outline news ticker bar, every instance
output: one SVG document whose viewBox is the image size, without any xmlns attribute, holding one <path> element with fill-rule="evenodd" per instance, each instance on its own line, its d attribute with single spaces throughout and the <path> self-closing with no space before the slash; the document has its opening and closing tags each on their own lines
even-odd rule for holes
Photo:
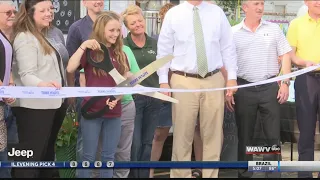
<svg viewBox="0 0 320 180">
<path fill-rule="evenodd" d="M 173 162 L 169 161 L 149 162 L 115 162 L 111 161 L 105 162 L 98 161 L 94 162 L 90 162 L 86 161 L 80 162 L 72 161 L 68 162 L 28 161 L 17 161 L 13 162 L 0 162 L 0 167 L 3 168 L 169 168 L 198 168 L 209 169 L 213 168 L 226 169 L 247 169 L 252 172 L 292 172 L 305 171 L 320 172 L 320 161 L 253 161 L 245 162 L 247 161 L 231 162 L 208 162 L 210 161 L 198 162 L 194 161 L 188 162 Z"/>
<path fill-rule="evenodd" d="M 320 161 L 249 161 L 248 164 L 248 171 L 255 172 L 319 172 L 320 170 Z"/>
<path fill-rule="evenodd" d="M 169 161 L 147 162 L 115 162 L 111 161 L 105 162 L 98 161 L 94 162 L 85 161 L 81 162 L 72 161 L 68 162 L 61 162 L 27 161 L 21 162 L 16 161 L 14 162 L 0 162 L 0 167 L 3 168 L 7 167 L 8 168 L 14 167 L 21 168 L 30 168 L 37 167 L 42 168 L 40 167 L 47 168 L 244 168 L 248 168 L 248 162 L 244 161 L 245 162 L 185 162 L 173 162 Z"/>
</svg>

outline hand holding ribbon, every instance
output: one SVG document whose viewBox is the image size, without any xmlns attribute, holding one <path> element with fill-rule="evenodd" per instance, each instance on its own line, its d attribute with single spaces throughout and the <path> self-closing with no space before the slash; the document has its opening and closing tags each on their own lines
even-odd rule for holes
<svg viewBox="0 0 320 180">
<path fill-rule="evenodd" d="M 16 100 L 16 98 L 3 98 L 3 101 L 8 105 L 12 105 Z M 10 83 L 9 86 L 14 86 L 14 83 Z"/>
<path fill-rule="evenodd" d="M 118 99 L 114 100 L 110 102 L 110 98 L 108 98 L 106 102 L 106 105 L 109 106 L 110 111 L 111 110 L 117 105 Z"/>
<path fill-rule="evenodd" d="M 165 84 L 160 84 L 160 88 L 170 89 L 170 85 L 167 83 L 163 83 Z M 160 92 L 163 94 L 171 97 L 171 92 Z"/>
<path fill-rule="evenodd" d="M 58 89 L 61 89 L 61 84 L 58 83 L 54 81 L 48 82 L 43 81 L 41 82 L 36 86 L 41 87 L 54 87 Z"/>
<path fill-rule="evenodd" d="M 229 87 L 236 87 L 237 85 L 237 81 L 233 79 L 232 80 L 228 80 L 226 85 L 227 89 Z M 237 88 L 232 88 L 234 89 L 228 89 L 226 95 L 227 96 L 233 96 L 233 94 L 235 94 L 237 90 Z"/>
</svg>

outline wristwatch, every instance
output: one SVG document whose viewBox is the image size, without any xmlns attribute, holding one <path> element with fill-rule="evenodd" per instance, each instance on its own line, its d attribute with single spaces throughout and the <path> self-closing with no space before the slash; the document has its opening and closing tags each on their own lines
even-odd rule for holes
<svg viewBox="0 0 320 180">
<path fill-rule="evenodd" d="M 282 80 L 281 82 L 281 86 L 283 84 L 287 84 L 285 85 L 290 86 L 290 81 Z"/>
</svg>

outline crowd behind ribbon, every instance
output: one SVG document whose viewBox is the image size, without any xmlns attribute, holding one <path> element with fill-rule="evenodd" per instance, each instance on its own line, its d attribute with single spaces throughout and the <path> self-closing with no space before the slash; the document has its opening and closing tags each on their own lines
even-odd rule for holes
<svg viewBox="0 0 320 180">
<path fill-rule="evenodd" d="M 0 77 L 2 86 L 30 86 L 59 88 L 68 86 L 93 87 L 115 87 L 117 82 L 107 72 L 88 63 L 87 54 L 90 49 L 91 57 L 100 57 L 101 44 L 107 48 L 113 66 L 123 77 L 129 77 L 155 60 L 172 54 L 175 58 L 141 83 L 141 85 L 150 87 L 194 89 L 230 87 L 265 80 L 277 76 L 281 68 L 283 74 L 290 74 L 292 63 L 301 68 L 308 67 L 320 62 L 320 19 L 320 1 L 305 1 L 309 13 L 292 21 L 286 38 L 278 25 L 263 20 L 264 1 L 242 1 L 242 7 L 246 17 L 242 22 L 232 28 L 222 9 L 216 5 L 205 1 L 187 1 L 176 6 L 170 3 L 163 6 L 159 13 L 162 25 L 159 37 L 150 37 L 145 31 L 145 21 L 141 8 L 135 5 L 128 6 L 126 10 L 120 14 L 110 11 L 103 11 L 104 0 L 82 0 L 87 10 L 87 15 L 70 26 L 66 42 L 61 31 L 52 24 L 54 13 L 52 2 L 48 0 L 23 0 L 18 13 L 11 1 L 0 0 Z M 0 153 L 1 161 L 7 161 L 8 143 L 15 142 L 14 148 L 20 150 L 34 150 L 32 161 L 55 161 L 55 143 L 68 107 L 75 106 L 78 115 L 77 161 L 159 161 L 170 128 L 173 127 L 172 161 L 190 161 L 193 144 L 196 161 L 219 161 L 223 142 L 223 120 L 225 108 L 235 113 L 238 135 L 238 161 L 250 161 L 252 157 L 245 154 L 245 146 L 253 144 L 253 133 L 258 114 L 262 121 L 266 145 L 280 145 L 280 105 L 288 100 L 290 79 L 282 81 L 236 90 L 188 93 L 163 93 L 180 101 L 172 103 L 140 94 L 124 95 L 114 100 L 109 97 L 102 97 L 86 110 L 95 113 L 107 106 L 109 110 L 100 116 L 88 119 L 82 115 L 83 107 L 92 97 L 61 99 L 2 98 L 0 102 Z M 295 88 L 297 119 L 300 132 L 300 140 L 298 144 L 299 161 L 314 161 L 314 135 L 319 103 L 320 72 L 315 71 L 296 77 Z M 145 178 L 154 176 L 154 169 L 77 169 L 77 177 L 82 178 L 98 177 L 105 178 Z M 57 169 L 37 169 L 13 168 L 0 170 L 0 177 L 50 178 L 59 176 Z M 193 177 L 218 177 L 218 169 L 171 169 L 171 178 Z M 238 177 L 252 177 L 252 173 L 239 169 Z M 280 160 L 280 155 L 264 156 L 265 160 Z M 12 157 L 14 161 L 30 161 L 25 156 Z M 311 172 L 299 173 L 298 177 L 312 177 Z M 267 173 L 266 177 L 280 177 L 280 173 Z M 122 34 L 123 25 L 128 30 L 129 34 Z"/>
</svg>

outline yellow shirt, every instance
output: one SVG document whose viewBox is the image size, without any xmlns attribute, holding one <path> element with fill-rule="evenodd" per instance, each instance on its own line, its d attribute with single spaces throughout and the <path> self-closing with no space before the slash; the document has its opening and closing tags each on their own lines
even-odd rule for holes
<svg viewBox="0 0 320 180">
<path fill-rule="evenodd" d="M 320 63 L 320 20 L 316 21 L 310 17 L 308 13 L 305 15 L 297 18 L 291 21 L 288 29 L 287 36 L 288 41 L 291 46 L 296 47 L 296 55 L 304 60 L 311 61 L 316 63 Z"/>
</svg>

